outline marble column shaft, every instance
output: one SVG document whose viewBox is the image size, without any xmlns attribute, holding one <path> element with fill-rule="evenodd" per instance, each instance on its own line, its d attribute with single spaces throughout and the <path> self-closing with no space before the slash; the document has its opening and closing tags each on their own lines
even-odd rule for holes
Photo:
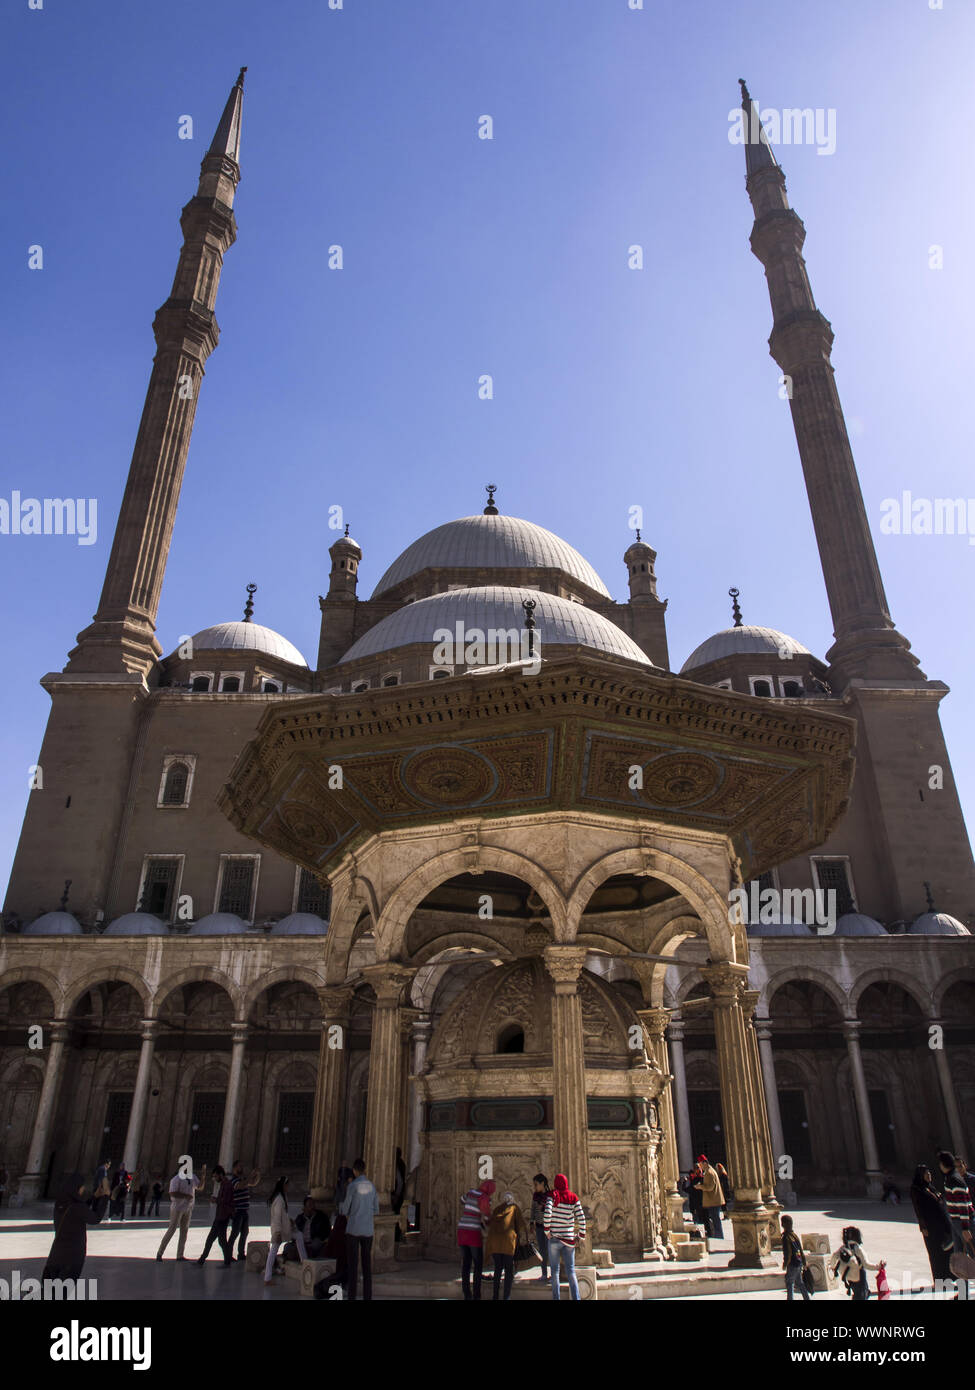
<svg viewBox="0 0 975 1390">
<path fill-rule="evenodd" d="M 668 1031 L 669 1050 L 674 1079 L 672 1086 L 675 1115 L 679 1168 L 682 1174 L 688 1173 L 694 1167 L 694 1158 L 687 1089 L 684 1050 L 684 1022 L 680 1019 L 672 1016 Z"/>
<path fill-rule="evenodd" d="M 65 1020 L 56 1020 L 46 1026 L 45 1033 L 47 1044 L 44 1077 L 28 1155 L 26 1172 L 18 1183 L 18 1191 L 23 1200 L 32 1200 L 39 1196 L 46 1176 L 45 1162 L 48 1146 L 50 1130 L 53 1120 L 60 1088 L 65 1052 L 69 1036 L 69 1026 Z"/>
<path fill-rule="evenodd" d="M 364 967 L 363 973 L 375 990 L 376 1000 L 372 1024 L 366 1122 L 365 1157 L 367 1172 L 378 1192 L 382 1212 L 390 1211 L 390 1195 L 395 1179 L 395 1148 L 404 1141 L 397 1129 L 400 1118 L 402 1051 L 400 1004 L 404 988 L 412 980 L 414 972 L 398 964 L 387 963 Z"/>
<path fill-rule="evenodd" d="M 870 1186 L 870 1178 L 879 1175 L 879 1158 L 859 1040 L 860 1021 L 846 1019 L 843 1024 L 850 1066 L 851 1076 L 859 1121 L 864 1160 Z"/>
<path fill-rule="evenodd" d="M 348 1029 L 352 992 L 348 987 L 322 987 L 318 992 L 322 1013 L 318 1079 L 313 1120 L 309 1180 L 310 1189 L 325 1189 L 329 1199 L 333 1196 L 338 1168 L 341 1160 L 342 1122 L 348 1064 Z"/>
<path fill-rule="evenodd" d="M 140 1161 L 151 1074 L 151 1070 L 158 1020 L 154 1019 L 144 1019 L 142 1024 L 140 1053 L 137 1074 L 123 1152 L 123 1166 L 130 1172 L 134 1172 Z"/>
<path fill-rule="evenodd" d="M 584 1202 L 588 1201 L 590 1186 L 584 1043 L 581 1003 L 578 993 L 578 980 L 586 955 L 586 948 L 560 945 L 546 947 L 543 954 L 546 967 L 554 982 L 552 1009 L 554 1130 L 553 1144 L 556 1167 L 567 1175 L 571 1187 L 576 1190 Z"/>
<path fill-rule="evenodd" d="M 246 1025 L 235 1023 L 232 1030 L 232 1052 L 224 1115 L 219 1146 L 219 1163 L 229 1174 L 235 1157 L 234 1148 L 236 1141 L 237 1120 L 239 1115 L 246 1044 L 248 1033 Z"/>
<path fill-rule="evenodd" d="M 966 1142 L 949 1062 L 946 1050 L 943 1046 L 931 1049 L 935 1060 L 953 1151 L 964 1156 L 966 1149 Z M 935 1017 L 928 1019 L 928 1027 L 936 1026 L 942 1029 L 941 1040 L 943 1045 L 943 1022 L 940 1018 Z"/>
</svg>

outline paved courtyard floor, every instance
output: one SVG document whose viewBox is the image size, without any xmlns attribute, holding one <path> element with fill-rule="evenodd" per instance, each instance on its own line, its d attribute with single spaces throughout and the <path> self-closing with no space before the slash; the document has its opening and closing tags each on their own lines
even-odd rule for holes
<svg viewBox="0 0 975 1390">
<path fill-rule="evenodd" d="M 207 1207 L 201 1205 L 194 1214 L 184 1262 L 175 1261 L 176 1236 L 172 1240 L 161 1263 L 154 1258 L 166 1221 L 158 1219 L 127 1219 L 122 1223 L 104 1221 L 88 1230 L 88 1256 L 82 1277 L 97 1280 L 98 1300 L 231 1300 L 290 1301 L 315 1306 L 313 1300 L 300 1298 L 297 1282 L 280 1276 L 267 1288 L 261 1276 L 237 1262 L 225 1269 L 216 1244 L 203 1268 L 191 1262 L 200 1255 L 211 1218 Z M 827 1233 L 832 1251 L 839 1247 L 843 1225 L 859 1224 L 869 1260 L 885 1259 L 891 1290 L 896 1296 L 908 1276 L 912 1301 L 932 1300 L 930 1268 L 910 1204 L 894 1208 L 864 1199 L 817 1200 L 793 1209 L 797 1231 Z M 0 1277 L 9 1281 L 15 1268 L 22 1279 L 40 1277 L 53 1237 L 50 1203 L 37 1203 L 18 1209 L 0 1208 Z M 416 1262 L 398 1266 L 396 1282 L 403 1285 L 402 1297 L 410 1297 L 409 1285 L 456 1278 L 459 1272 L 455 1266 Z M 729 1237 L 714 1244 L 706 1266 L 640 1266 L 670 1273 L 698 1268 L 726 1268 L 733 1248 Z M 777 1289 L 756 1292 L 706 1293 L 696 1296 L 707 1301 L 746 1300 L 784 1300 L 784 1292 Z M 258 1222 L 267 1209 L 258 1203 L 249 1239 L 268 1240 L 268 1226 Z M 517 1275 L 513 1298 L 537 1288 L 537 1275 Z M 636 1266 L 620 1266 L 604 1273 L 613 1278 L 632 1276 Z M 842 1287 L 817 1298 L 847 1301 Z M 486 1281 L 484 1295 L 490 1298 L 490 1281 Z M 386 1280 L 381 1296 L 390 1296 Z"/>
</svg>

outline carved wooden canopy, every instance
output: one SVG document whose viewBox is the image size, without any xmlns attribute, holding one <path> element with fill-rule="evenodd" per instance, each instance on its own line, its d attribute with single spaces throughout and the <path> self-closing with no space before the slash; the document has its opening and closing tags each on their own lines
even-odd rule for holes
<svg viewBox="0 0 975 1390">
<path fill-rule="evenodd" d="M 570 810 L 614 815 L 627 822 L 691 828 L 732 835 L 746 878 L 824 842 L 846 807 L 852 777 L 855 723 L 806 703 L 776 703 L 582 655 L 546 663 L 538 675 L 489 673 L 343 695 L 315 695 L 268 708 L 255 737 L 242 751 L 219 798 L 222 809 L 241 832 L 322 876 L 335 869 L 344 854 L 382 830 L 481 817 Z"/>
</svg>

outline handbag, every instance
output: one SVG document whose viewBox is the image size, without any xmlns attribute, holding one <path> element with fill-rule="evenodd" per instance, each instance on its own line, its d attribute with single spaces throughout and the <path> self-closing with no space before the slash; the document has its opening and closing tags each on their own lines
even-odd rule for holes
<svg viewBox="0 0 975 1390">
<path fill-rule="evenodd" d="M 969 1253 L 957 1252 L 951 1256 L 949 1263 L 951 1274 L 957 1278 L 969 1280 L 975 1280 L 975 1261 Z"/>
<path fill-rule="evenodd" d="M 528 1239 L 517 1244 L 514 1254 L 514 1271 L 521 1272 L 530 1269 L 542 1263 L 542 1256 L 532 1240 Z"/>
<path fill-rule="evenodd" d="M 812 1271 L 808 1265 L 803 1263 L 801 1278 L 803 1286 L 810 1295 L 814 1294 L 816 1290 L 814 1277 Z"/>
</svg>

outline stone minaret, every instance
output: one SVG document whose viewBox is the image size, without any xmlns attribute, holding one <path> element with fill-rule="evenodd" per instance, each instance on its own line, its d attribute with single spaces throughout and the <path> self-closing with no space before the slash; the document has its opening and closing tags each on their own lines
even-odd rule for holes
<svg viewBox="0 0 975 1390">
<path fill-rule="evenodd" d="M 71 674 L 125 672 L 146 676 L 162 652 L 154 632 L 160 594 L 205 362 L 220 338 L 214 308 L 224 255 L 237 237 L 232 206 L 240 177 L 239 158 L 244 68 L 240 71 L 203 164 L 197 193 L 183 209 L 181 220 L 184 240 L 170 297 L 157 313 L 153 325 L 157 349 L 101 596 L 93 623 L 81 633 L 65 670 Z"/>
<path fill-rule="evenodd" d="M 791 392 L 791 410 L 834 627 L 835 643 L 828 653 L 834 691 L 852 679 L 924 681 L 908 641 L 895 629 L 888 607 L 830 359 L 833 331 L 815 303 L 802 254 L 805 226 L 788 204 L 784 175 L 772 154 L 754 103 L 743 80 L 741 84 L 746 138 L 746 187 L 756 216 L 749 244 L 765 268 L 773 315 L 770 353 L 781 368 Z"/>
<path fill-rule="evenodd" d="M 755 105 L 741 81 L 746 137 L 746 186 L 755 214 L 750 246 L 765 268 L 773 314 L 770 352 L 791 384 L 791 409 L 833 622 L 835 641 L 827 656 L 833 695 L 842 697 L 842 710 L 857 719 L 857 767 L 850 814 L 818 852 L 851 855 L 859 909 L 886 922 L 912 919 L 924 910 L 922 879 L 936 881 L 940 908 L 975 924 L 975 874 L 970 846 L 938 713 L 939 701 L 949 692 L 943 682 L 927 679 L 890 616 L 830 360 L 833 332 L 814 302 L 802 254 L 806 229 L 787 201 L 784 176 L 771 151 Z"/>
</svg>

